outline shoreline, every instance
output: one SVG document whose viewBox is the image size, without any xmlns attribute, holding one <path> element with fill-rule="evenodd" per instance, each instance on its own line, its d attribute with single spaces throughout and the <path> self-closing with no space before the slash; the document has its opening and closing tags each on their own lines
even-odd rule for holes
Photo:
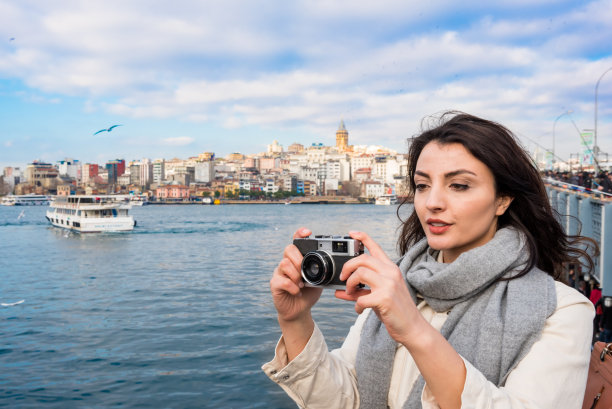
<svg viewBox="0 0 612 409">
<path fill-rule="evenodd" d="M 367 200 L 348 197 L 316 196 L 317 197 L 298 198 L 294 198 L 287 200 L 248 200 L 226 199 L 219 199 L 217 203 L 204 203 L 200 201 L 158 201 L 148 202 L 147 205 L 246 205 L 250 204 L 257 205 L 265 204 L 284 205 L 307 204 L 340 204 L 361 205 L 374 204 L 374 200 Z M 400 200 L 398 204 L 402 201 Z"/>
</svg>

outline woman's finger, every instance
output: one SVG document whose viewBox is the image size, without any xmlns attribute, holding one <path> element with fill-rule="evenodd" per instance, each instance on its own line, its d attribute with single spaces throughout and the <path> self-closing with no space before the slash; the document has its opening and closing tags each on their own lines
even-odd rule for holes
<svg viewBox="0 0 612 409">
<path fill-rule="evenodd" d="M 283 258 L 280 263 L 276 271 L 279 274 L 288 278 L 299 286 L 303 287 L 303 283 L 301 275 L 301 268 L 296 268 L 296 267 L 292 260 L 287 258 Z"/>
<path fill-rule="evenodd" d="M 381 275 L 374 271 L 366 267 L 359 267 L 354 271 L 346 281 L 346 292 L 348 295 L 352 295 L 356 293 L 363 288 L 364 285 L 369 287 L 371 290 L 375 290 L 379 286 L 382 279 L 385 279 Z"/>
<path fill-rule="evenodd" d="M 345 263 L 342 269 L 340 276 L 340 280 L 347 280 L 351 273 L 361 267 L 364 267 L 384 274 L 390 269 L 390 264 L 387 263 L 379 259 L 367 254 L 364 254 L 357 257 L 351 259 Z"/>
<path fill-rule="evenodd" d="M 290 294 L 295 296 L 300 294 L 301 288 L 292 280 L 286 276 L 279 274 L 275 274 L 270 281 L 270 287 L 273 293 L 278 291 L 282 292 L 286 292 Z"/>
<path fill-rule="evenodd" d="M 303 227 L 301 227 L 294 233 L 293 237 L 294 239 L 299 238 L 304 238 L 309 236 L 313 233 L 307 228 Z"/>
<path fill-rule="evenodd" d="M 384 261 L 391 262 L 382 248 L 367 234 L 363 232 L 357 231 L 352 231 L 348 234 L 354 239 L 360 240 L 368 250 L 371 255 Z"/>
<path fill-rule="evenodd" d="M 335 297 L 343 300 L 350 301 L 355 301 L 361 296 L 371 293 L 371 289 L 360 288 L 350 294 L 347 293 L 346 290 L 336 290 L 335 295 Z"/>
<path fill-rule="evenodd" d="M 299 250 L 295 245 L 291 244 L 285 248 L 283 255 L 284 257 L 288 259 L 293 263 L 296 268 L 300 267 L 302 262 L 303 256 Z"/>
</svg>

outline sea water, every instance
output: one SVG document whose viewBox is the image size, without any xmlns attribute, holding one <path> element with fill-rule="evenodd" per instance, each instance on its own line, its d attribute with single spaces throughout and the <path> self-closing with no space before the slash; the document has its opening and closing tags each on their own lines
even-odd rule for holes
<svg viewBox="0 0 612 409">
<path fill-rule="evenodd" d="M 395 206 L 354 205 L 278 205 L 154 206 L 135 208 L 131 211 L 138 224 L 130 233 L 78 234 L 50 226 L 44 216 L 47 207 L 0 207 L 0 408 L 295 408 L 295 404 L 259 368 L 272 357 L 280 333 L 269 291 L 269 280 L 296 228 L 307 226 L 316 234 L 345 234 L 351 230 L 367 231 L 392 258 L 396 257 L 396 243 L 399 223 Z M 356 317 L 353 303 L 336 299 L 328 289 L 314 308 L 312 314 L 325 335 L 329 348 L 338 348 Z"/>
</svg>

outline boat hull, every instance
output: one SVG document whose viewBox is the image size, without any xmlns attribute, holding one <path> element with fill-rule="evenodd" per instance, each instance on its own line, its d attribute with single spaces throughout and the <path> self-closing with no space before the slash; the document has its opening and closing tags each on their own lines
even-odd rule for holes
<svg viewBox="0 0 612 409">
<path fill-rule="evenodd" d="M 124 218 L 114 220 L 111 218 L 89 218 L 85 219 L 76 217 L 65 218 L 57 217 L 51 212 L 47 212 L 47 218 L 53 226 L 69 230 L 85 233 L 116 232 L 129 231 L 133 230 L 135 223 L 131 216 Z"/>
<path fill-rule="evenodd" d="M 53 226 L 83 233 L 117 232 L 132 231 L 136 223 L 132 216 L 127 213 L 132 206 L 124 201 L 126 199 L 120 196 L 104 195 L 99 196 L 91 195 L 73 195 L 75 196 L 58 197 L 54 200 L 46 214 L 46 218 Z"/>
</svg>

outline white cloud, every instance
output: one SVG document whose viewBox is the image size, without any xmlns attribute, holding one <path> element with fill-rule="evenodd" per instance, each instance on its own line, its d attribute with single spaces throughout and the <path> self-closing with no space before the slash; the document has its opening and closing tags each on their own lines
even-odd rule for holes
<svg viewBox="0 0 612 409">
<path fill-rule="evenodd" d="M 351 138 L 380 138 L 404 146 L 403 140 L 417 129 L 421 116 L 452 107 L 484 115 L 534 135 L 550 135 L 553 119 L 565 109 L 574 109 L 576 121 L 586 125 L 592 116 L 592 92 L 597 77 L 612 64 L 610 41 L 612 37 L 612 1 L 568 2 L 508 0 L 485 5 L 480 1 L 419 3 L 391 0 L 379 2 L 353 1 L 327 1 L 269 2 L 217 1 L 197 2 L 129 1 L 85 2 L 74 0 L 46 3 L 29 0 L 18 3 L 0 0 L 0 34 L 16 38 L 15 44 L 0 45 L 0 78 L 18 78 L 38 91 L 84 98 L 83 111 L 89 114 L 105 113 L 121 117 L 166 119 L 213 124 L 228 128 L 305 129 L 319 136 L 333 131 L 341 116 L 352 129 Z M 601 99 L 602 130 L 606 125 L 606 102 L 612 106 L 610 97 L 602 87 Z M 162 142 L 177 146 L 193 143 L 193 137 L 169 137 Z"/>
<path fill-rule="evenodd" d="M 195 140 L 194 138 L 190 137 L 182 136 L 184 137 L 174 137 L 166 138 L 162 140 L 162 144 L 166 145 L 177 146 L 183 146 L 192 144 Z"/>
</svg>

